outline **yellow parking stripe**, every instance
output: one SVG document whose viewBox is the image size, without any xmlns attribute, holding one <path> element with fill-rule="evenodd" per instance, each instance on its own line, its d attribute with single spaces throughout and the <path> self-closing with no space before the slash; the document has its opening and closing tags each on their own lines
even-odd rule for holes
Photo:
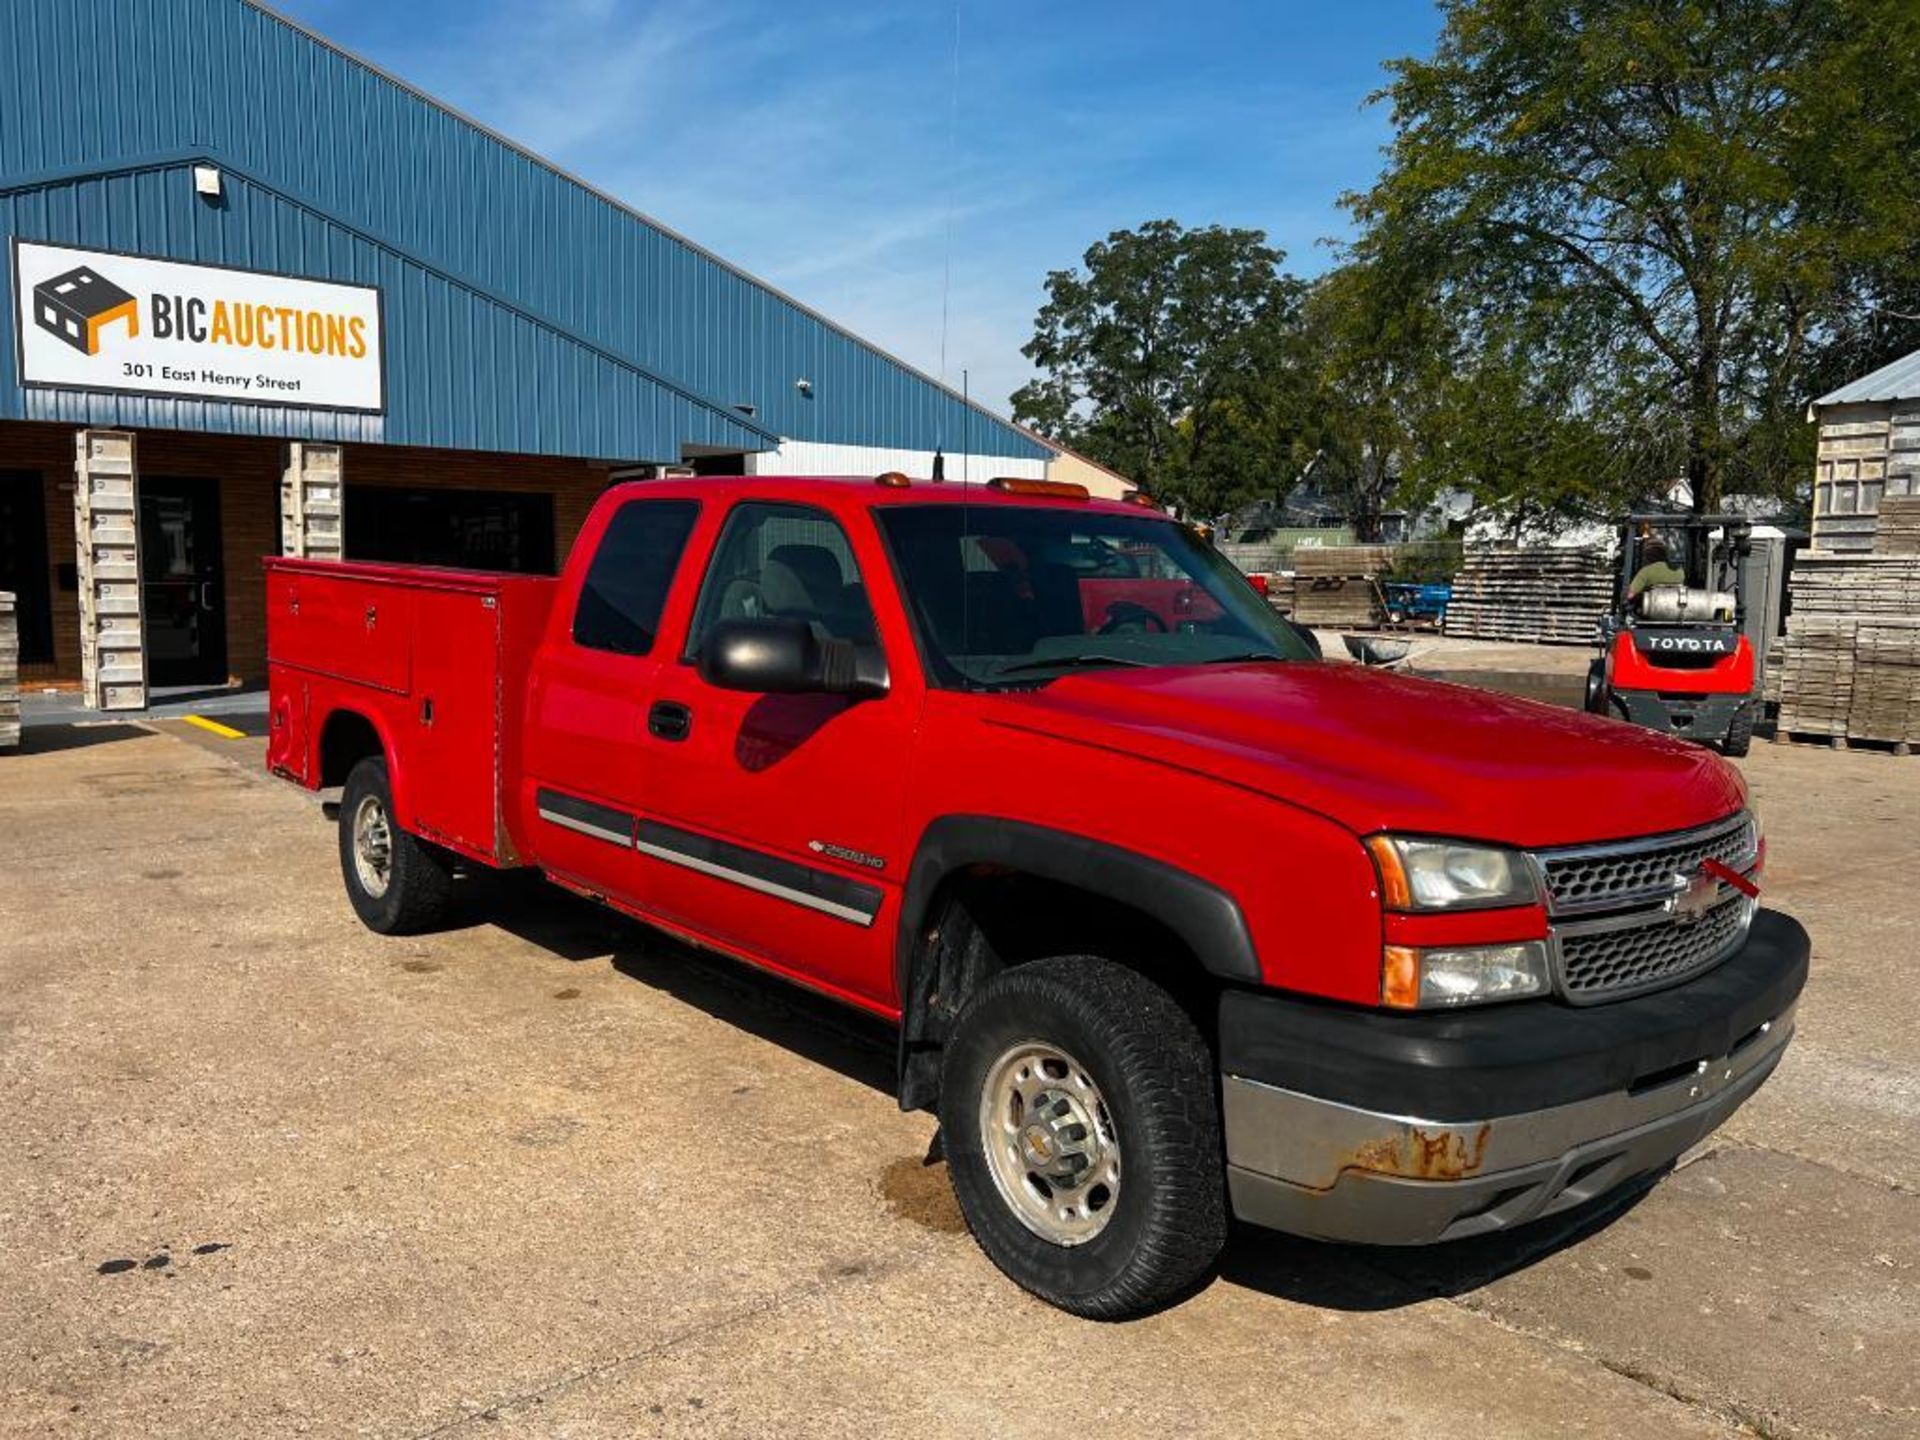
<svg viewBox="0 0 1920 1440">
<path fill-rule="evenodd" d="M 245 732 L 204 717 L 190 714 L 183 717 L 186 723 L 226 739 L 245 739 Z"/>
</svg>

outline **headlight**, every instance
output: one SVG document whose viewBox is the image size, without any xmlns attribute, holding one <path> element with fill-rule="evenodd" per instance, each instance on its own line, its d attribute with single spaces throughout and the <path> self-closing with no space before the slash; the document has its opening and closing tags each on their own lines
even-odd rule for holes
<svg viewBox="0 0 1920 1440">
<path fill-rule="evenodd" d="M 1383 955 L 1382 1002 L 1389 1007 L 1402 1009 L 1437 1008 L 1519 998 L 1546 993 L 1550 989 L 1547 950 L 1543 941 L 1528 941 L 1508 944 L 1438 948 L 1386 947 Z"/>
<path fill-rule="evenodd" d="M 1525 857 L 1516 851 L 1437 840 L 1413 839 L 1378 834 L 1366 842 L 1379 870 L 1387 908 L 1395 910 L 1456 910 L 1533 904 L 1538 898 L 1532 869 Z"/>
</svg>

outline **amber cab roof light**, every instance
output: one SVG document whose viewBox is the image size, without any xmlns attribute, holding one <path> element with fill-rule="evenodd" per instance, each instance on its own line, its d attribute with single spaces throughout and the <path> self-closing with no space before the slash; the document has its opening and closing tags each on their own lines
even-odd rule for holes
<svg viewBox="0 0 1920 1440">
<path fill-rule="evenodd" d="M 1121 496 L 1122 502 L 1157 510 L 1161 508 L 1152 496 L 1141 490 L 1129 490 Z"/>
<path fill-rule="evenodd" d="M 996 477 L 987 482 L 988 488 L 1010 495 L 1039 496 L 1081 501 L 1090 500 L 1090 494 L 1086 487 L 1077 483 L 1018 477 Z"/>
<path fill-rule="evenodd" d="M 909 477 L 900 471 L 888 471 L 875 476 L 874 483 L 887 488 L 908 488 L 912 483 Z"/>
</svg>

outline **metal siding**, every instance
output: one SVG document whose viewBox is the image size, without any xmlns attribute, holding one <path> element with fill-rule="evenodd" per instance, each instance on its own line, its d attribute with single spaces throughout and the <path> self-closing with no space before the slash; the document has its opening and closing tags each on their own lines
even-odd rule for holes
<svg viewBox="0 0 1920 1440">
<path fill-rule="evenodd" d="M 1920 351 L 1915 351 L 1814 401 L 1816 407 L 1845 404 L 1890 401 L 1920 398 Z"/>
<path fill-rule="evenodd" d="M 488 300 L 312 212 L 228 174 L 223 209 L 207 205 L 192 191 L 189 167 L 182 165 L 149 172 L 54 184 L 0 196 L 0 232 L 23 239 L 149 254 L 379 286 L 384 296 L 387 408 L 383 417 L 298 408 L 20 387 L 15 346 L 0 345 L 0 418 L 390 443 L 628 460 L 677 460 L 684 442 L 755 449 L 764 442 L 731 420 L 652 381 L 647 376 Z M 16 303 L 9 264 L 5 288 L 10 316 Z"/>
<path fill-rule="evenodd" d="M 242 0 L 15 0 L 12 57 L 0 57 L 0 177 L 202 146 L 346 223 L 724 406 L 753 403 L 762 427 L 805 440 L 902 448 L 957 447 L 969 427 L 985 431 L 974 448 L 1040 459 L 1050 453 L 1018 430 L 963 406 L 959 398 L 692 246 Z M 467 397 L 480 424 L 493 406 L 478 391 Z M 84 84 L 78 56 L 86 73 L 114 77 L 112 84 Z M 283 251 L 291 228 L 276 237 L 250 236 Z M 803 375 L 815 382 L 811 398 L 793 385 Z"/>
</svg>

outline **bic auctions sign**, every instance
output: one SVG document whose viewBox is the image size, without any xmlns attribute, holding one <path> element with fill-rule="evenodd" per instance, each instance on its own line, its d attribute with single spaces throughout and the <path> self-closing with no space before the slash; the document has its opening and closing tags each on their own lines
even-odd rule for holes
<svg viewBox="0 0 1920 1440">
<path fill-rule="evenodd" d="M 13 247 L 18 348 L 24 384 L 374 412 L 384 409 L 380 292 L 376 289 L 115 254 L 19 242 Z"/>
</svg>

